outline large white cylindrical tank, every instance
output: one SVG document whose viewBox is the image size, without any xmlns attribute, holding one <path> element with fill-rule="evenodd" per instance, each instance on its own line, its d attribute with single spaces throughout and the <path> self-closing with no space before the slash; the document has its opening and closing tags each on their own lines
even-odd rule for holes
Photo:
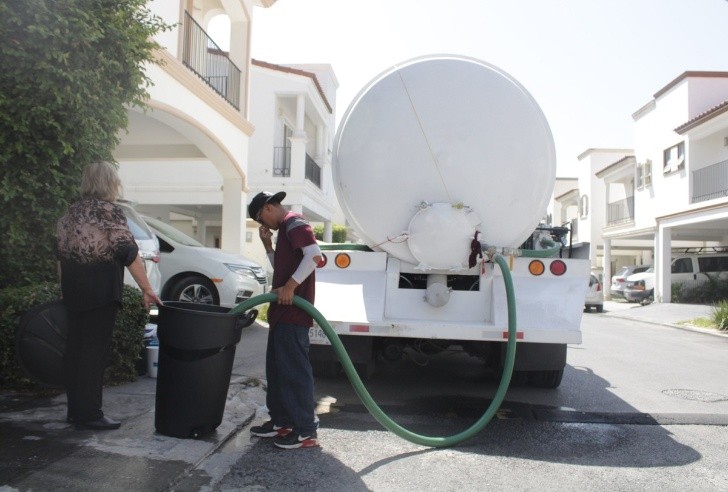
<svg viewBox="0 0 728 492">
<path fill-rule="evenodd" d="M 480 233 L 478 239 L 494 246 L 517 247 L 532 233 L 544 214 L 554 186 L 556 166 L 553 139 L 547 121 L 535 100 L 518 82 L 498 68 L 478 60 L 459 56 L 442 55 L 415 59 L 393 67 L 370 82 L 351 103 L 339 126 L 333 150 L 333 176 L 338 199 L 351 225 L 367 245 L 390 254 L 423 270 L 461 270 L 466 268 L 471 242 L 476 232 Z"/>
</svg>

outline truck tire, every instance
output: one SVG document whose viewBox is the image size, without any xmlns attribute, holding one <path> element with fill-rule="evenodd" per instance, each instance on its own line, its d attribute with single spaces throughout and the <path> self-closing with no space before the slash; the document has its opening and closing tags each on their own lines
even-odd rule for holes
<svg viewBox="0 0 728 492">
<path fill-rule="evenodd" d="M 559 370 L 552 370 L 530 371 L 529 376 L 529 382 L 532 386 L 549 389 L 554 389 L 558 387 L 562 380 L 564 370 L 563 368 Z"/>
<path fill-rule="evenodd" d="M 170 291 L 167 300 L 183 302 L 192 302 L 206 304 L 219 305 L 219 298 L 217 290 L 210 280 L 203 276 L 189 276 L 178 279 Z"/>
</svg>

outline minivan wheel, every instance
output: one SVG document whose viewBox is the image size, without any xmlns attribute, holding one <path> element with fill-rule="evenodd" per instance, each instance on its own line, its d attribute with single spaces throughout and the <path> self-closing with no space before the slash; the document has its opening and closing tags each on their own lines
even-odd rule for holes
<svg viewBox="0 0 728 492">
<path fill-rule="evenodd" d="M 176 283 L 170 291 L 169 300 L 175 301 L 219 305 L 219 298 L 215 287 L 207 278 L 200 276 L 193 276 L 183 278 Z"/>
</svg>

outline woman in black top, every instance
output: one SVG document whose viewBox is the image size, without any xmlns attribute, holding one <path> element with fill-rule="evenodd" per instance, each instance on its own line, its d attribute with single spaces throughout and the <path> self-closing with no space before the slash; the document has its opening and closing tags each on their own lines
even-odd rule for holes
<svg viewBox="0 0 728 492">
<path fill-rule="evenodd" d="M 103 377 L 112 338 L 112 333 L 117 313 L 121 306 L 124 270 L 126 266 L 142 291 L 144 305 L 148 309 L 152 303 L 162 304 L 150 285 L 133 236 L 128 227 L 123 211 L 113 202 L 120 197 L 121 182 L 114 166 L 106 161 L 90 164 L 84 171 L 80 191 L 81 198 L 70 206 L 67 212 L 57 223 L 57 244 L 58 268 L 64 305 L 67 309 L 69 322 L 64 362 L 68 405 L 68 420 L 75 423 L 77 429 L 117 429 L 121 423 L 105 417 L 101 409 Z"/>
</svg>

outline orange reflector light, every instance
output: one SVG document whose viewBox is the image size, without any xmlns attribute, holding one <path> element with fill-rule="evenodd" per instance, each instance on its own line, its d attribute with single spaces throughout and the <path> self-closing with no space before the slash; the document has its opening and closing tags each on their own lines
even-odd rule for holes
<svg viewBox="0 0 728 492">
<path fill-rule="evenodd" d="M 563 261 L 559 260 L 554 260 L 550 265 L 550 270 L 553 275 L 559 276 L 563 275 L 566 271 L 567 268 L 565 263 Z"/>
<path fill-rule="evenodd" d="M 349 267 L 351 263 L 351 259 L 349 255 L 345 253 L 339 253 L 335 258 L 335 262 L 336 266 L 343 269 Z"/>
<path fill-rule="evenodd" d="M 538 260 L 534 260 L 529 263 L 529 264 L 528 268 L 530 273 L 535 276 L 538 276 L 543 274 L 545 270 L 545 267 L 542 261 Z"/>
<path fill-rule="evenodd" d="M 323 258 L 321 260 L 317 265 L 318 268 L 323 268 L 327 263 L 328 259 L 326 255 L 322 253 L 321 257 Z"/>
</svg>

